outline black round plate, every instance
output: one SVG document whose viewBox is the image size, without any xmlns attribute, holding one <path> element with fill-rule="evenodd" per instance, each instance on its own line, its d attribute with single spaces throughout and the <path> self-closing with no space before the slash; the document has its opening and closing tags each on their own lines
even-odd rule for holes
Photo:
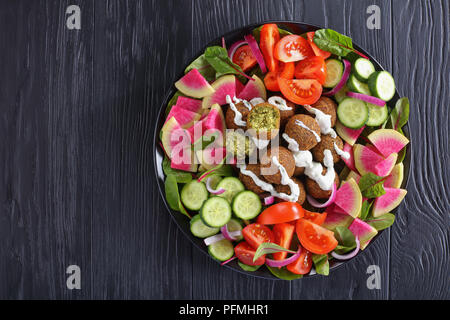
<svg viewBox="0 0 450 320">
<path fill-rule="evenodd" d="M 207 249 L 202 240 L 193 236 L 190 231 L 190 227 L 188 219 L 182 214 L 171 209 L 166 202 L 164 190 L 164 181 L 165 177 L 163 172 L 162 165 L 164 153 L 159 144 L 159 133 L 165 121 L 165 109 L 170 99 L 176 91 L 173 85 L 167 93 L 159 111 L 153 139 L 153 157 L 154 165 L 159 191 L 164 203 L 172 218 L 186 237 L 201 251 L 209 256 Z M 265 23 L 276 23 L 279 27 L 290 31 L 296 34 L 302 34 L 310 31 L 314 31 L 323 28 L 313 25 L 299 22 L 285 21 L 267 21 L 256 24 L 253 24 L 227 33 L 223 36 L 227 44 L 231 44 L 239 40 L 243 39 L 244 35 L 251 34 L 252 30 Z M 269 272 L 268 268 L 261 268 L 254 272 L 247 272 L 240 268 L 235 260 L 223 266 L 251 276 L 274 280 L 278 279 Z M 353 258 L 344 262 L 334 260 L 330 261 L 330 273 L 340 266 L 362 255 L 376 240 L 384 231 L 380 231 L 374 238 L 365 249 Z M 410 164 L 410 148 L 407 148 L 404 164 L 404 179 L 402 184 L 402 188 L 406 188 L 409 174 Z M 185 67 L 196 58 L 201 55 L 206 47 L 214 45 L 221 45 L 222 35 L 206 45 L 198 54 L 188 60 Z M 384 70 L 382 67 L 372 56 L 359 46 L 354 43 L 354 47 L 359 51 L 368 56 L 374 64 L 377 70 Z M 389 104 L 392 108 L 400 97 L 397 90 L 395 95 Z M 403 129 L 405 136 L 410 139 L 408 124 Z M 316 275 L 313 269 L 311 273 L 303 277 L 310 277 Z M 178 79 L 184 75 L 184 67 L 180 72 Z"/>
</svg>

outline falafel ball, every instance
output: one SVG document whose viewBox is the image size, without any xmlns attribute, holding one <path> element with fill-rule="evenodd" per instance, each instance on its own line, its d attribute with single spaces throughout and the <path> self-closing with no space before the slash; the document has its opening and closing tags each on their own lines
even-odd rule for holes
<svg viewBox="0 0 450 320">
<path fill-rule="evenodd" d="M 284 147 L 280 146 L 278 147 L 273 147 L 269 148 L 265 154 L 261 158 L 261 173 L 268 182 L 276 184 L 280 184 L 282 177 L 280 171 L 276 166 L 272 165 L 272 158 L 276 157 L 278 161 L 285 169 L 288 176 L 291 177 L 293 176 L 295 169 L 295 161 L 294 157 L 290 151 Z"/>
<path fill-rule="evenodd" d="M 306 197 L 306 193 L 304 185 L 300 180 L 294 177 L 290 178 L 299 186 L 299 190 L 300 190 L 299 196 L 297 202 L 298 203 L 301 205 L 305 202 Z M 292 194 L 291 193 L 291 190 L 289 186 L 287 185 L 281 185 L 281 184 L 275 186 L 275 190 L 279 193 L 284 193 L 288 195 Z"/>
<path fill-rule="evenodd" d="M 254 154 L 252 153 L 256 150 L 256 146 L 252 139 L 244 134 L 242 130 L 237 129 L 233 130 L 227 130 L 226 135 L 226 149 L 238 158 L 244 158 L 249 155 Z"/>
<path fill-rule="evenodd" d="M 333 157 L 333 162 L 336 163 L 340 160 L 340 156 L 337 153 L 334 147 L 334 143 L 336 143 L 336 145 L 341 151 L 343 148 L 344 144 L 342 140 L 339 136 L 336 136 L 336 138 L 332 138 L 331 135 L 322 135 L 321 140 L 311 151 L 315 160 L 320 162 L 323 163 L 324 157 L 324 151 L 328 149 L 329 150 L 330 150 Z"/>
<path fill-rule="evenodd" d="M 254 182 L 253 178 L 240 172 L 239 173 L 239 180 L 243 183 L 247 190 L 249 190 L 257 194 L 261 194 L 266 192 L 258 186 Z M 260 168 L 260 164 L 247 164 L 246 169 L 252 172 L 259 178 L 264 181 L 265 181 L 264 177 L 261 176 Z"/>
<path fill-rule="evenodd" d="M 294 176 L 296 176 L 297 177 L 303 175 L 305 170 L 305 167 L 296 167 L 298 166 L 295 167 Z"/>
<path fill-rule="evenodd" d="M 247 117 L 247 129 L 253 129 L 253 134 L 259 139 L 271 140 L 278 135 L 280 126 L 280 112 L 278 108 L 268 103 L 260 103 L 252 108 Z"/>
<path fill-rule="evenodd" d="M 313 198 L 320 199 L 328 199 L 331 195 L 332 190 L 322 190 L 318 184 L 313 180 L 309 178 L 306 178 L 305 183 L 307 193 L 313 197 Z M 335 178 L 334 182 L 336 183 L 336 187 L 338 187 L 340 183 L 338 174 L 335 171 Z M 322 172 L 322 174 L 325 174 L 327 169 L 325 167 Z"/>
<path fill-rule="evenodd" d="M 295 113 L 296 105 L 292 102 L 284 99 L 278 96 L 274 96 L 269 98 L 269 103 L 270 103 L 278 108 L 280 112 L 280 125 L 281 127 L 285 126 L 291 116 L 292 117 Z M 281 110 L 279 106 L 283 106 L 279 99 L 283 99 L 285 102 L 287 107 L 292 108 L 289 110 Z"/>
<path fill-rule="evenodd" d="M 245 130 L 247 126 L 238 126 L 234 121 L 235 113 L 229 106 L 228 108 L 225 115 L 225 119 L 226 127 L 229 129 L 235 129 L 235 130 L 240 128 Z M 247 118 L 250 111 L 244 104 L 243 102 L 240 102 L 235 105 L 237 110 L 242 114 L 242 120 L 247 122 Z"/>
<path fill-rule="evenodd" d="M 319 98 L 319 100 L 315 103 L 310 106 L 321 111 L 326 114 L 331 116 L 331 126 L 333 127 L 335 126 L 336 118 L 336 114 L 337 106 L 335 102 L 330 98 L 325 96 L 323 96 Z"/>
<path fill-rule="evenodd" d="M 285 133 L 291 138 L 295 140 L 298 144 L 300 150 L 309 150 L 318 144 L 318 140 L 320 139 L 320 133 L 321 135 L 320 127 L 316 120 L 312 116 L 302 114 L 298 114 L 291 117 L 288 121 L 285 128 Z M 304 125 L 311 130 L 309 130 L 303 127 Z"/>
</svg>

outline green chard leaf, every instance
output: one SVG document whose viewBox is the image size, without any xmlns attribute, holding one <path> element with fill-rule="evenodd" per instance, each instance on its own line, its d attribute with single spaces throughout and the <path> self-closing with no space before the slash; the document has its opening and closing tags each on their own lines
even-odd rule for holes
<svg viewBox="0 0 450 320">
<path fill-rule="evenodd" d="M 266 266 L 271 273 L 276 277 L 283 280 L 292 280 L 299 279 L 303 277 L 303 275 L 295 274 L 286 269 L 286 267 L 279 268 L 275 267 L 270 267 L 266 265 Z"/>
<path fill-rule="evenodd" d="M 178 211 L 191 218 L 187 211 L 184 208 L 181 202 L 178 187 L 177 181 L 176 177 L 172 174 L 171 174 L 166 177 L 165 184 L 165 191 L 167 203 L 168 203 L 170 208 L 176 211 Z"/>
<path fill-rule="evenodd" d="M 216 73 L 216 79 L 224 75 L 228 74 L 232 74 L 239 75 L 242 73 L 242 69 L 236 64 L 231 61 L 228 56 L 227 50 L 220 46 L 214 46 L 208 47 L 205 51 L 204 56 L 207 62 L 215 69 Z"/>
<path fill-rule="evenodd" d="M 381 216 L 377 217 L 370 216 L 366 222 L 373 227 L 378 231 L 388 228 L 393 224 L 395 220 L 395 216 L 391 213 L 388 213 Z"/>
<path fill-rule="evenodd" d="M 243 263 L 239 261 L 238 260 L 238 264 L 243 270 L 251 272 L 257 271 L 261 266 L 262 265 L 256 266 L 251 266 Z"/>
<path fill-rule="evenodd" d="M 336 247 L 335 252 L 339 254 L 343 254 L 350 251 L 356 247 L 356 244 L 355 237 L 351 231 L 348 228 L 340 226 L 335 228 L 335 236 L 338 241 L 339 245 Z"/>
<path fill-rule="evenodd" d="M 166 176 L 172 175 L 175 176 L 177 183 L 187 183 L 191 181 L 192 179 L 192 175 L 191 173 L 171 168 L 171 164 L 170 161 L 166 155 L 164 158 L 162 167 L 164 172 Z"/>
<path fill-rule="evenodd" d="M 409 99 L 406 97 L 402 97 L 404 98 L 401 98 L 397 101 L 395 106 L 392 110 L 390 116 L 390 120 L 393 129 L 398 130 L 400 129 L 408 122 L 410 109 L 409 108 Z"/>
<path fill-rule="evenodd" d="M 373 204 L 373 202 L 369 202 L 368 200 L 364 200 L 362 205 L 361 212 L 359 218 L 364 221 L 365 221 L 368 215 Z"/>
<path fill-rule="evenodd" d="M 274 243 L 266 242 L 260 245 L 256 251 L 254 256 L 253 261 L 255 261 L 260 257 L 264 255 L 273 253 L 280 252 L 297 253 L 295 251 L 289 250 L 282 247 Z"/>
<path fill-rule="evenodd" d="M 380 177 L 370 172 L 362 176 L 358 184 L 359 187 L 363 196 L 367 198 L 376 198 L 380 196 L 385 194 L 386 192 L 384 188 L 383 183 L 386 178 L 387 177 Z"/>
<path fill-rule="evenodd" d="M 316 31 L 313 39 L 314 43 L 321 49 L 342 57 L 346 56 L 350 53 L 355 52 L 353 47 L 352 40 L 350 37 L 343 35 L 333 30 L 329 29 L 321 29 Z"/>
<path fill-rule="evenodd" d="M 329 275 L 329 266 L 328 255 L 326 254 L 321 255 L 315 254 L 313 254 L 312 258 L 315 268 L 316 272 L 319 274 L 327 276 Z"/>
<path fill-rule="evenodd" d="M 202 54 L 190 64 L 188 66 L 185 70 L 185 73 L 187 73 L 193 69 L 197 69 L 202 76 L 208 81 L 214 81 L 216 77 L 216 75 L 215 77 L 216 71 L 210 63 L 209 65 L 209 63 L 205 57 L 205 54 Z"/>
</svg>

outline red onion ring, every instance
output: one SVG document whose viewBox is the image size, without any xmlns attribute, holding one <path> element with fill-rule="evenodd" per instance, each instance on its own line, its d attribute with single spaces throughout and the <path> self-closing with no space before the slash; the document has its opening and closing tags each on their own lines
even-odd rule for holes
<svg viewBox="0 0 450 320">
<path fill-rule="evenodd" d="M 212 244 L 225 239 L 224 235 L 220 233 L 210 237 L 204 239 L 204 242 L 206 246 L 208 246 Z"/>
<path fill-rule="evenodd" d="M 268 266 L 273 267 L 283 267 L 293 262 L 298 259 L 301 253 L 301 247 L 299 247 L 298 251 L 290 257 L 282 260 L 276 260 L 268 258 L 266 258 L 265 262 Z"/>
<path fill-rule="evenodd" d="M 331 96 L 335 94 L 344 87 L 350 75 L 351 69 L 351 65 L 349 61 L 345 59 L 343 59 L 344 66 L 344 70 L 343 75 L 341 79 L 337 85 L 331 90 L 322 94 L 325 96 Z"/>
<path fill-rule="evenodd" d="M 339 260 L 347 260 L 354 257 L 359 252 L 360 248 L 360 242 L 358 238 L 359 237 L 355 237 L 356 244 L 356 248 L 351 252 L 347 254 L 343 255 L 338 254 L 333 251 L 331 254 L 333 257 Z"/>
<path fill-rule="evenodd" d="M 307 197 L 308 202 L 313 206 L 317 208 L 322 208 L 327 207 L 332 204 L 335 200 L 336 196 L 336 185 L 337 184 L 333 183 L 332 192 L 329 199 L 324 203 L 320 203 L 308 194 Z"/>
<path fill-rule="evenodd" d="M 211 181 L 211 177 L 208 177 L 206 181 L 206 187 L 208 192 L 215 195 L 219 195 L 225 192 L 226 190 L 222 188 L 216 189 L 212 188 L 212 187 L 210 183 Z"/>
<path fill-rule="evenodd" d="M 243 40 L 239 40 L 231 45 L 230 49 L 228 51 L 228 55 L 231 60 L 233 60 L 233 57 L 237 49 L 241 46 L 247 44 L 247 42 Z"/>
<path fill-rule="evenodd" d="M 240 231 L 236 231 L 230 232 L 228 229 L 227 224 L 220 228 L 221 232 L 226 239 L 232 241 L 236 241 L 242 234 L 242 232 Z"/>
<path fill-rule="evenodd" d="M 233 257 L 221 263 L 221 267 L 222 266 L 232 261 L 238 257 L 234 256 Z"/>
<path fill-rule="evenodd" d="M 345 94 L 349 97 L 358 99 L 372 104 L 376 105 L 380 107 L 384 107 L 386 104 L 386 102 L 384 100 L 371 96 L 365 94 L 357 93 L 349 91 Z"/>
<path fill-rule="evenodd" d="M 264 200 L 264 204 L 266 205 L 270 205 L 274 203 L 275 198 L 272 196 L 267 196 L 269 197 L 265 197 Z"/>
<path fill-rule="evenodd" d="M 244 36 L 245 41 L 247 42 L 252 52 L 260 67 L 262 72 L 266 74 L 267 70 L 265 63 L 264 58 L 259 48 L 258 44 L 253 36 L 249 34 L 249 35 Z"/>
</svg>

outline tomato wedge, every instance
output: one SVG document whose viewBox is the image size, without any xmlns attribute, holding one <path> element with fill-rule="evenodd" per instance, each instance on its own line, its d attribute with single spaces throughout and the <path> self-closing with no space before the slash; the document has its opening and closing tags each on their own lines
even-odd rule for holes
<svg viewBox="0 0 450 320">
<path fill-rule="evenodd" d="M 312 49 L 316 56 L 319 56 L 325 59 L 329 58 L 331 55 L 331 53 L 323 50 L 318 47 L 314 42 L 313 40 L 315 33 L 316 32 L 308 32 L 307 35 L 308 41 Z"/>
<path fill-rule="evenodd" d="M 296 230 L 297 235 L 300 242 L 302 246 L 313 253 L 318 254 L 325 254 L 335 249 L 338 243 L 334 236 L 333 232 L 313 223 L 314 222 L 305 219 L 301 219 L 297 221 Z"/>
<path fill-rule="evenodd" d="M 274 243 L 275 243 L 286 249 L 290 249 L 290 247 L 294 232 L 295 228 L 294 226 L 288 223 L 279 223 L 281 224 L 277 224 L 273 227 L 272 231 L 274 235 Z M 282 260 L 286 258 L 287 256 L 287 252 L 275 252 L 277 253 L 273 253 L 273 259 L 276 260 Z"/>
<path fill-rule="evenodd" d="M 249 45 L 243 45 L 238 48 L 235 53 L 232 62 L 240 66 L 243 71 L 244 72 L 245 72 L 254 67 L 257 63 L 257 61 L 253 54 Z"/>
<path fill-rule="evenodd" d="M 267 73 L 264 79 L 264 83 L 266 88 L 270 91 L 280 91 L 280 87 L 279 87 L 277 78 L 280 76 L 286 79 L 292 79 L 294 76 L 295 69 L 295 65 L 293 61 L 289 63 L 283 63 L 283 68 L 281 72 L 281 73 L 270 71 Z"/>
<path fill-rule="evenodd" d="M 325 83 L 326 75 L 326 66 L 325 61 L 322 57 L 314 56 L 315 57 L 310 57 L 298 62 L 298 63 L 295 69 L 295 77 L 298 79 L 315 79 L 321 84 Z"/>
<path fill-rule="evenodd" d="M 262 243 L 267 242 L 274 242 L 274 235 L 272 231 L 266 226 L 258 223 L 254 223 L 246 226 L 242 231 L 243 236 L 247 243 L 251 246 L 256 250 Z"/>
<path fill-rule="evenodd" d="M 264 225 L 271 224 L 276 224 L 288 222 L 302 218 L 304 215 L 304 210 L 300 204 L 292 202 L 282 202 L 271 206 L 264 210 L 258 217 L 257 222 Z"/>
<path fill-rule="evenodd" d="M 275 44 L 279 41 L 280 37 L 277 25 L 275 24 L 265 24 L 262 28 L 260 34 L 260 48 L 262 52 L 264 59 L 266 65 L 269 70 L 275 72 L 278 70 L 278 63 L 274 57 L 274 52 Z"/>
<path fill-rule="evenodd" d="M 291 80 L 278 77 L 278 83 L 281 91 L 285 98 L 292 102 L 296 104 L 305 105 L 309 105 L 313 104 L 318 101 L 322 93 L 322 86 L 317 80 L 313 79 L 295 79 Z"/>
<path fill-rule="evenodd" d="M 294 78 L 295 68 L 295 63 L 293 62 L 287 62 L 289 63 L 284 63 L 283 67 L 283 71 L 280 73 L 280 77 L 284 78 L 285 79 L 292 79 Z"/>
<path fill-rule="evenodd" d="M 247 265 L 255 266 L 262 265 L 265 263 L 265 255 L 264 255 L 260 257 L 254 262 L 253 261 L 254 255 L 255 257 L 256 250 L 252 248 L 249 244 L 244 241 L 238 244 L 234 249 L 235 254 L 238 259 L 238 260 Z"/>
<path fill-rule="evenodd" d="M 306 249 L 302 248 L 302 251 L 298 259 L 288 265 L 287 264 L 287 269 L 291 272 L 297 274 L 305 274 L 309 273 L 312 267 L 312 253 Z"/>
<path fill-rule="evenodd" d="M 309 210 L 304 210 L 304 219 L 308 220 L 318 225 L 322 225 L 325 221 L 327 216 L 327 212 L 320 213 L 308 211 Z"/>
<path fill-rule="evenodd" d="M 307 40 L 300 36 L 296 35 L 289 35 L 282 38 L 275 46 L 274 53 L 274 57 L 278 60 L 284 62 L 292 62 L 301 60 L 315 55 L 309 44 Z"/>
</svg>

